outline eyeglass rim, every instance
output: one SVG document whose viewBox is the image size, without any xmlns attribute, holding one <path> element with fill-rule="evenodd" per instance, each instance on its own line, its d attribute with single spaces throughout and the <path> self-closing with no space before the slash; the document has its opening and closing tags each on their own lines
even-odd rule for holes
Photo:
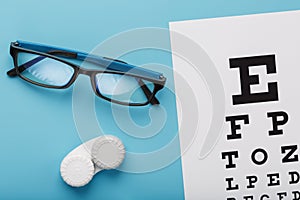
<svg viewBox="0 0 300 200">
<path fill-rule="evenodd" d="M 153 80 L 161 81 L 165 78 L 162 73 L 157 72 L 152 70 L 143 68 L 133 65 L 127 63 L 123 61 L 111 58 L 99 56 L 82 52 L 68 49 L 41 44 L 17 40 L 16 42 L 12 42 L 11 45 L 15 47 L 20 47 L 24 49 L 28 49 L 48 54 L 49 52 L 54 51 L 58 51 L 62 53 L 64 57 L 68 57 L 79 60 L 84 61 L 88 61 L 101 66 L 110 70 L 117 71 L 121 71 L 126 72 L 130 71 L 135 73 L 146 78 L 150 78 Z"/>
<path fill-rule="evenodd" d="M 121 105 L 134 106 L 143 106 L 149 104 L 153 99 L 159 90 L 163 88 L 166 81 L 165 76 L 163 79 L 159 80 L 133 74 L 127 72 L 108 70 L 107 69 L 101 70 L 92 70 L 83 68 L 73 63 L 67 61 L 56 56 L 42 52 L 40 52 L 22 47 L 16 46 L 16 43 L 11 43 L 10 49 L 10 53 L 13 59 L 14 63 L 14 67 L 17 76 L 26 81 L 32 84 L 42 87 L 46 88 L 59 89 L 65 89 L 71 86 L 76 80 L 79 74 L 84 74 L 90 76 L 91 83 L 95 94 L 99 97 L 113 103 L 116 103 Z M 117 74 L 135 77 L 152 82 L 154 85 L 154 89 L 151 96 L 147 98 L 148 100 L 142 103 L 138 103 L 124 102 L 109 98 L 101 94 L 96 88 L 96 83 L 95 76 L 100 73 L 104 73 Z M 73 74 L 70 80 L 66 84 L 62 86 L 58 86 L 43 84 L 32 80 L 24 76 L 19 72 L 18 61 L 18 55 L 20 52 L 29 53 L 42 56 L 48 57 L 63 63 L 73 68 L 74 70 Z"/>
</svg>

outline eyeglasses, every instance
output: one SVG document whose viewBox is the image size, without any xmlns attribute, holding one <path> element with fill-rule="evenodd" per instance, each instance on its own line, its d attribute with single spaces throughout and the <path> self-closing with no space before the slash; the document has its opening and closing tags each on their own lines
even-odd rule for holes
<svg viewBox="0 0 300 200">
<path fill-rule="evenodd" d="M 92 87 L 97 96 L 114 103 L 130 106 L 143 106 L 151 103 L 152 105 L 159 104 L 158 100 L 155 96 L 164 86 L 166 79 L 161 73 L 131 65 L 123 61 L 89 54 L 61 48 L 44 45 L 21 41 L 11 42 L 10 49 L 10 53 L 13 59 L 14 64 L 14 68 L 8 71 L 7 75 L 12 77 L 18 76 L 24 80 L 36 85 L 47 88 L 62 89 L 69 88 L 80 74 L 86 75 L 90 77 Z M 82 61 L 95 65 L 100 68 L 96 70 L 83 68 L 68 60 Z"/>
</svg>

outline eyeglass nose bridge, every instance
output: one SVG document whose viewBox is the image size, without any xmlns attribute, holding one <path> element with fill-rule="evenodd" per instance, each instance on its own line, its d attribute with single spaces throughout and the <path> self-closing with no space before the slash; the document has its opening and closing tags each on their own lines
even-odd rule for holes
<svg viewBox="0 0 300 200">
<path fill-rule="evenodd" d="M 92 77 L 93 73 L 94 73 L 93 70 L 83 69 L 84 68 L 79 68 L 78 71 L 78 75 L 83 74 L 81 75 L 85 75 L 91 77 Z"/>
</svg>

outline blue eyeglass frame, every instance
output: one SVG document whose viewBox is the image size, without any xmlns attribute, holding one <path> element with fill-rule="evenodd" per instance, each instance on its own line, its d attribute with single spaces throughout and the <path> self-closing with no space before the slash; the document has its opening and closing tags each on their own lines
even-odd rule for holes
<svg viewBox="0 0 300 200">
<path fill-rule="evenodd" d="M 153 105 L 159 104 L 158 100 L 155 96 L 159 90 L 160 90 L 164 87 L 166 80 L 162 73 L 157 72 L 132 65 L 120 60 L 104 57 L 89 54 L 82 52 L 51 46 L 22 41 L 19 40 L 10 44 L 10 53 L 14 62 L 14 68 L 8 71 L 7 75 L 11 77 L 18 76 L 24 80 L 31 83 L 42 87 L 58 89 L 64 89 L 70 87 L 75 81 L 79 74 L 82 74 L 90 76 L 91 84 L 96 95 L 108 101 L 122 105 L 133 106 L 143 106 L 150 103 Z M 101 73 L 105 73 L 116 74 L 135 77 L 147 98 L 147 102 L 139 103 L 124 102 L 112 99 L 102 95 L 97 88 L 95 75 Z M 33 81 L 22 75 L 22 72 L 31 66 L 47 57 L 61 62 L 71 66 L 74 70 L 74 74 L 68 83 L 62 86 L 58 86 L 48 85 Z M 104 68 L 103 70 L 94 70 L 86 69 L 65 60 L 62 58 L 66 58 L 89 62 Z M 19 66 L 18 63 L 18 52 L 32 53 L 40 56 Z M 142 80 L 151 81 L 154 85 L 153 93 Z"/>
</svg>

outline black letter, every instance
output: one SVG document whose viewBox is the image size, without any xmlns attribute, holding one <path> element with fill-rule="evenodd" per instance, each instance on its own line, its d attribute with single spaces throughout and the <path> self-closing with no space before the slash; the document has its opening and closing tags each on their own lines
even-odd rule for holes
<svg viewBox="0 0 300 200">
<path fill-rule="evenodd" d="M 269 199 L 270 197 L 266 194 L 265 194 L 261 196 L 260 200 L 264 200 L 262 199 L 267 198 Z"/>
<path fill-rule="evenodd" d="M 253 196 L 244 196 L 244 198 L 243 196 L 244 200 L 253 200 Z"/>
<path fill-rule="evenodd" d="M 300 192 L 298 191 L 294 191 L 292 193 L 294 196 L 295 197 L 291 200 L 300 200 Z"/>
<path fill-rule="evenodd" d="M 231 197 L 229 198 L 226 199 L 228 200 L 237 200 L 235 198 Z"/>
<path fill-rule="evenodd" d="M 265 102 L 272 101 L 278 101 L 278 87 L 276 82 L 268 83 L 268 91 L 259 93 L 251 93 L 250 85 L 254 85 L 259 84 L 259 75 L 249 75 L 249 68 L 257 66 L 266 66 L 267 74 L 276 73 L 275 55 L 266 55 L 264 56 L 245 57 L 241 58 L 233 58 L 229 59 L 230 63 L 230 68 L 239 68 L 240 74 L 241 90 L 241 94 L 232 96 L 233 101 L 233 105 L 251 103 Z"/>
<path fill-rule="evenodd" d="M 268 184 L 269 187 L 273 186 L 277 186 L 280 185 L 280 181 L 279 179 L 280 175 L 279 173 L 276 173 L 272 174 L 267 174 L 267 176 L 270 180 L 270 182 Z"/>
<path fill-rule="evenodd" d="M 268 159 L 268 155 L 266 151 L 263 149 L 259 148 L 255 150 L 254 150 L 251 156 L 252 161 L 257 165 L 264 165 L 262 164 L 266 163 L 267 159 Z M 258 154 L 260 151 L 263 155 L 263 159 L 260 161 L 257 160 L 255 156 L 256 156 L 257 152 Z"/>
<path fill-rule="evenodd" d="M 226 169 L 231 168 L 236 168 L 236 164 L 233 163 L 233 157 L 236 158 L 238 158 L 238 151 L 232 151 L 228 152 L 222 152 L 222 159 L 226 159 L 224 158 L 228 157 L 228 164 L 226 165 L 225 166 Z"/>
<path fill-rule="evenodd" d="M 228 178 L 224 179 L 226 180 L 228 184 L 228 188 L 227 186 L 226 191 L 234 190 L 238 190 L 239 188 L 240 187 L 236 184 L 235 186 L 232 186 L 232 181 L 233 183 L 234 178 Z"/>
<path fill-rule="evenodd" d="M 246 179 L 250 180 L 249 181 L 249 185 L 248 183 L 247 188 L 255 188 L 255 184 L 258 180 L 257 176 L 246 176 Z"/>
<path fill-rule="evenodd" d="M 230 121 L 231 127 L 231 134 L 227 135 L 227 140 L 236 139 L 241 139 L 242 137 L 240 133 L 237 133 L 237 130 L 241 129 L 241 125 L 237 124 L 236 125 L 236 121 L 240 120 L 244 121 L 245 124 L 249 124 L 249 116 L 247 115 L 240 115 L 236 116 L 229 116 L 225 118 L 227 122 Z"/>
<path fill-rule="evenodd" d="M 296 171 L 291 171 L 293 172 L 289 172 L 289 174 L 291 178 L 290 182 L 288 183 L 291 184 L 295 184 L 299 183 L 300 179 L 300 176 L 298 172 Z"/>
<path fill-rule="evenodd" d="M 267 113 L 267 117 L 271 117 L 272 119 L 273 130 L 270 130 L 269 132 L 269 136 L 278 135 L 279 135 L 283 134 L 283 130 L 279 130 L 278 127 L 278 126 L 286 124 L 288 121 L 288 114 L 285 112 L 281 111 L 279 112 L 271 112 Z M 278 119 L 278 117 L 282 117 L 284 119 L 280 120 Z"/>
<path fill-rule="evenodd" d="M 279 192 L 281 193 L 277 193 L 277 194 L 279 198 L 279 200 L 282 200 L 284 196 L 285 198 L 287 196 L 287 192 Z"/>
<path fill-rule="evenodd" d="M 293 155 L 295 156 L 291 158 L 291 156 L 295 153 L 298 148 L 298 146 L 296 145 L 292 145 L 288 146 L 282 146 L 281 149 L 281 153 L 286 153 L 287 150 L 289 152 L 286 154 L 287 155 L 283 157 L 282 162 L 283 163 L 295 162 L 299 161 L 299 159 L 298 155 Z"/>
</svg>

